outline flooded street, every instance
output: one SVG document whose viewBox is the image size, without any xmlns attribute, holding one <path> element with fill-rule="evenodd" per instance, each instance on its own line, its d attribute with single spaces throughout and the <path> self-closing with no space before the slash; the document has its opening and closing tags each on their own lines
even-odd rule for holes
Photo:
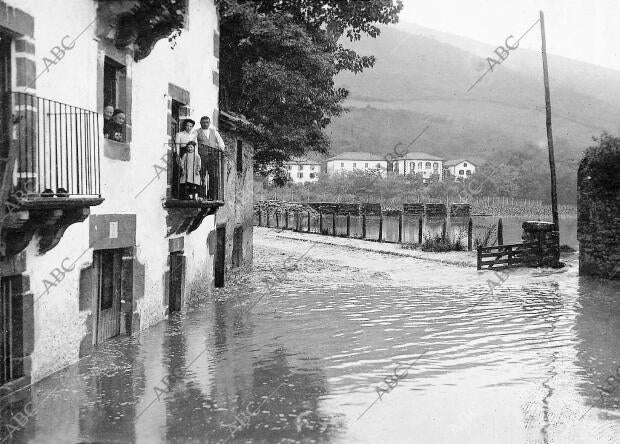
<svg viewBox="0 0 620 444">
<path fill-rule="evenodd" d="M 620 284 L 577 277 L 576 255 L 567 259 L 568 266 L 561 270 L 514 270 L 501 280 L 492 272 L 426 262 L 420 260 L 279 238 L 275 230 L 255 229 L 255 266 L 251 274 L 234 276 L 213 300 L 205 301 L 133 337 L 116 338 L 99 347 L 93 355 L 1 401 L 2 442 L 56 443 L 263 442 L 411 443 L 620 443 L 620 388 L 613 390 L 613 374 L 620 380 Z"/>
</svg>

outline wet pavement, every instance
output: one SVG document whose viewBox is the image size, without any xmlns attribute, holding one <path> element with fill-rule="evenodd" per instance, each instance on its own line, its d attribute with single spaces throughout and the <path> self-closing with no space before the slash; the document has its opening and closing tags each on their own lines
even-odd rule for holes
<svg viewBox="0 0 620 444">
<path fill-rule="evenodd" d="M 254 270 L 248 275 L 235 276 L 212 300 L 205 301 L 135 336 L 109 340 L 88 357 L 9 398 L 0 400 L 3 442 L 60 443 L 342 442 L 358 443 L 620 443 L 620 387 L 614 390 L 614 374 L 620 382 L 620 284 L 578 278 L 574 256 L 563 271 L 517 270 L 490 291 L 488 280 L 500 281 L 493 273 L 329 246 L 269 237 L 257 232 Z"/>
</svg>

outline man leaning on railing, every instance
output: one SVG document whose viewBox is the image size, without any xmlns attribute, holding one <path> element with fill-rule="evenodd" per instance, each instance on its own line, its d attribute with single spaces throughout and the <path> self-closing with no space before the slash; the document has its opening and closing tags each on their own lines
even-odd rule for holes
<svg viewBox="0 0 620 444">
<path fill-rule="evenodd" d="M 225 145 L 223 139 L 216 128 L 210 126 L 211 120 L 207 115 L 200 118 L 200 128 L 196 130 L 196 139 L 198 143 L 198 154 L 203 159 L 200 174 L 202 185 L 199 193 L 200 197 L 205 197 L 209 200 L 221 200 L 217 186 L 220 173 L 219 168 L 219 161 L 221 157 L 217 151 L 225 152 Z"/>
</svg>

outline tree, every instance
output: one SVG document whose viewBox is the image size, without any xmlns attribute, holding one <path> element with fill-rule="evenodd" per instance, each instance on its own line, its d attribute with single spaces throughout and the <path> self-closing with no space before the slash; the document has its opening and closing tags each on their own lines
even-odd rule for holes
<svg viewBox="0 0 620 444">
<path fill-rule="evenodd" d="M 256 126 L 248 134 L 255 146 L 255 161 L 257 165 L 280 162 L 309 151 L 326 153 L 330 142 L 323 131 L 334 117 L 343 113 L 342 103 L 349 93 L 344 89 L 335 87 L 333 77 L 342 70 L 357 72 L 373 66 L 375 59 L 371 56 L 362 56 L 344 47 L 340 40 L 343 36 L 352 41 L 359 40 L 363 34 L 376 38 L 381 30 L 375 25 L 395 23 L 402 8 L 402 0 L 377 0 L 355 1 L 332 0 L 219 0 L 220 20 L 220 108 L 242 114 Z"/>
</svg>

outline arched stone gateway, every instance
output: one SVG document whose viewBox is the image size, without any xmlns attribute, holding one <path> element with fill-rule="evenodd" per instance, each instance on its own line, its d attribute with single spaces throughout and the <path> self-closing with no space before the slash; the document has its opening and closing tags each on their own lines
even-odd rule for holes
<svg viewBox="0 0 620 444">
<path fill-rule="evenodd" d="M 620 280 L 620 139 L 604 133 L 598 141 L 599 145 L 591 148 L 587 151 L 580 165 L 578 173 L 578 238 L 580 245 L 580 252 L 579 271 L 581 275 L 588 275 L 611 279 Z"/>
</svg>

